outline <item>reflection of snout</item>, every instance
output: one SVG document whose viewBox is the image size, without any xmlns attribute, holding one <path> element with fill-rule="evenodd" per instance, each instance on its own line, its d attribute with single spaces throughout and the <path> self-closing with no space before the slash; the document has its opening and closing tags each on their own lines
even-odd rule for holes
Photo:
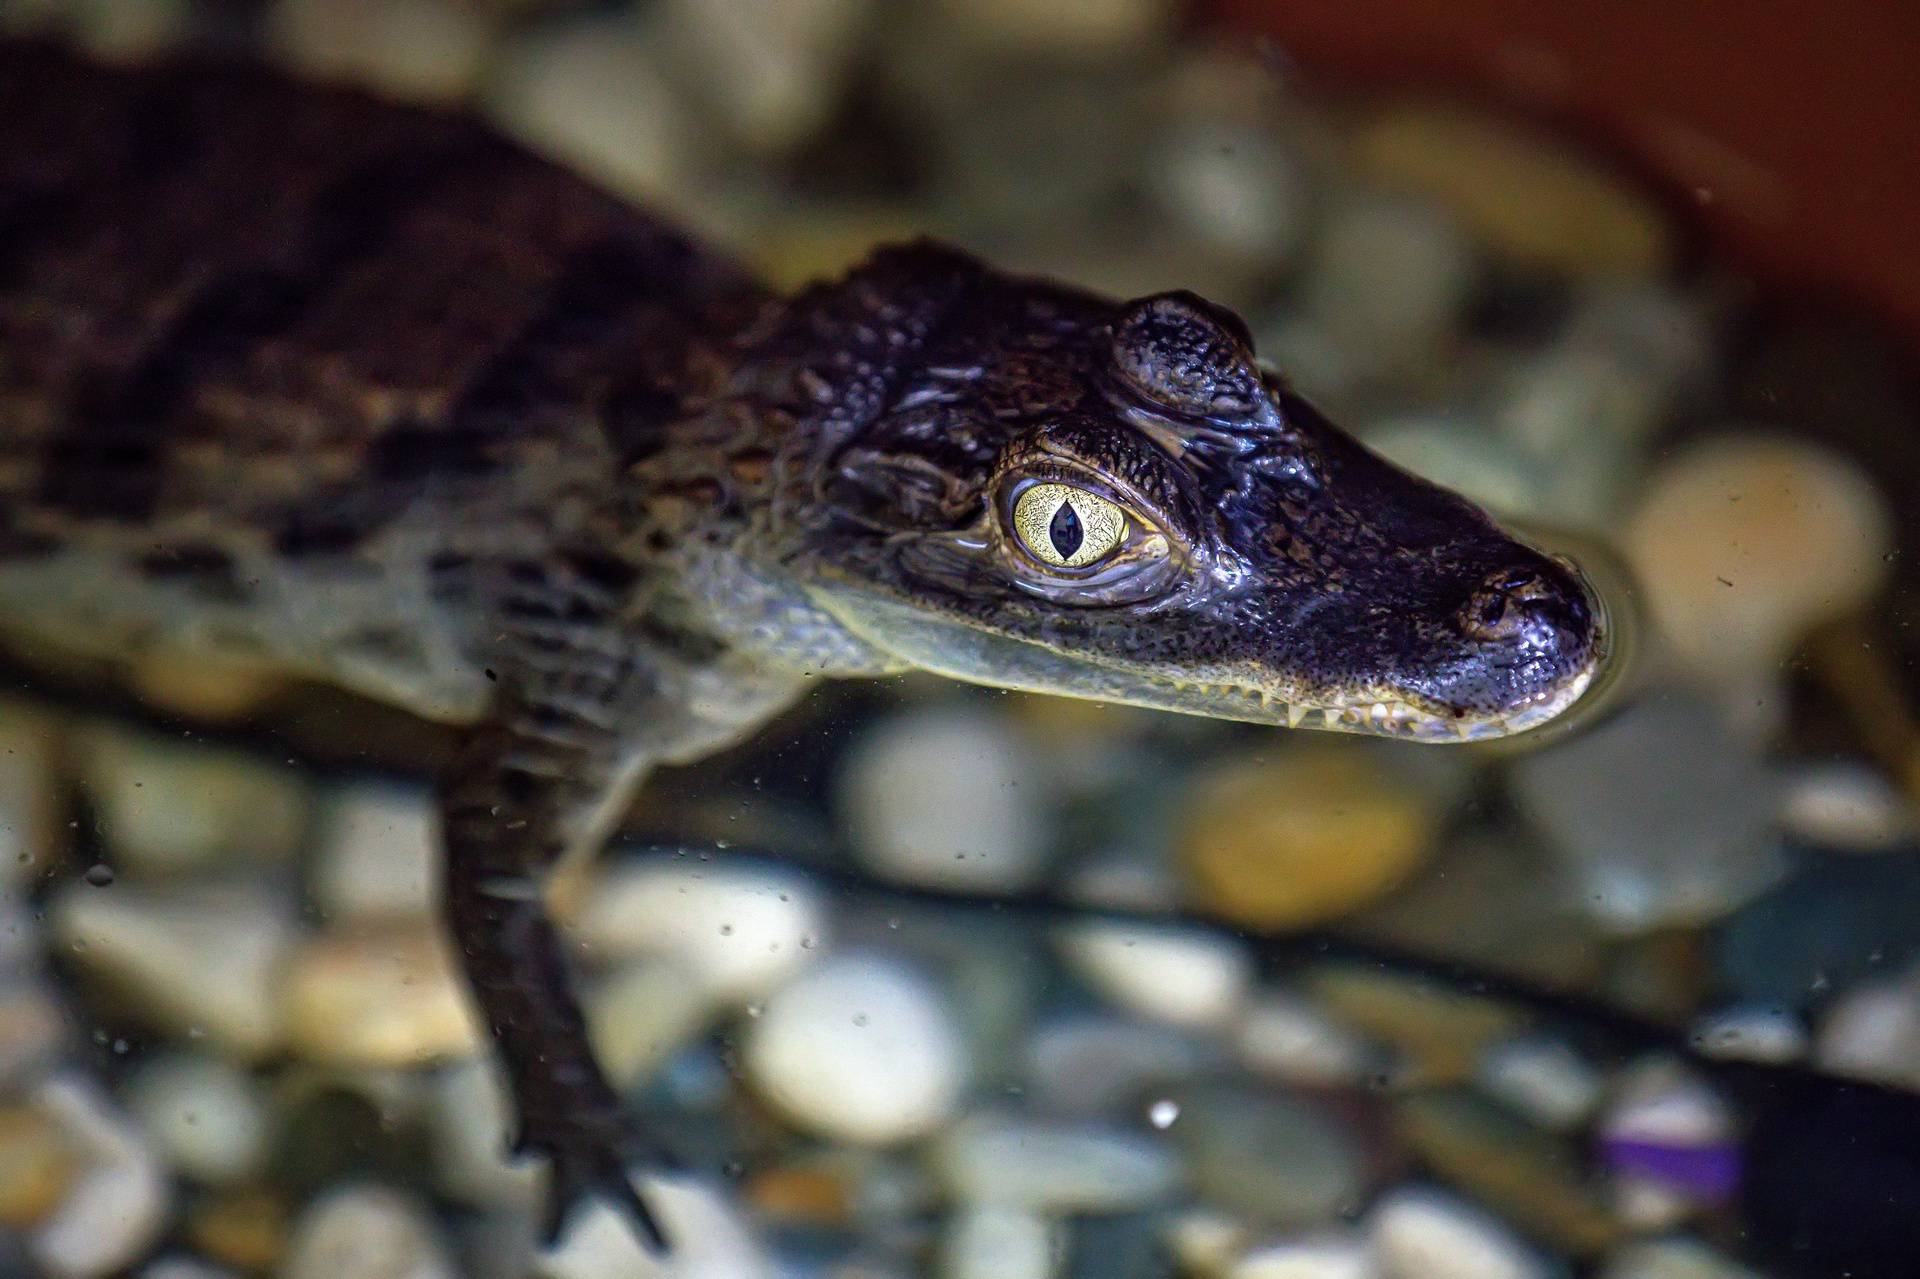
<svg viewBox="0 0 1920 1279">
<path fill-rule="evenodd" d="M 1544 654 L 1576 651 L 1589 642 L 1592 620 L 1591 608 L 1580 585 L 1557 569 L 1512 565 L 1489 574 L 1459 610 L 1459 621 L 1466 634 L 1478 640 L 1513 644 L 1532 652 Z"/>
</svg>

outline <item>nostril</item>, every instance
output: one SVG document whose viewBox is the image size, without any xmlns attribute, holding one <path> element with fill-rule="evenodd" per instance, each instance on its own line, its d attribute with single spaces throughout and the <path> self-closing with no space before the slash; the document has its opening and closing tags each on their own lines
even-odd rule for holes
<svg viewBox="0 0 1920 1279">
<path fill-rule="evenodd" d="M 1550 582 L 1536 570 L 1518 567 L 1500 569 L 1487 576 L 1464 604 L 1459 615 L 1462 626 L 1473 637 L 1486 640 L 1508 639 L 1537 628 L 1540 623 L 1550 621 L 1556 594 Z"/>
</svg>

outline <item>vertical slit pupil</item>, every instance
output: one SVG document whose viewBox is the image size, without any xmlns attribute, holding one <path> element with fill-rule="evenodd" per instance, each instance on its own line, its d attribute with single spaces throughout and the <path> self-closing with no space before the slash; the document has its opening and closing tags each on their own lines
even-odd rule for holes
<svg viewBox="0 0 1920 1279">
<path fill-rule="evenodd" d="M 1084 539 L 1084 532 L 1080 520 L 1071 503 L 1063 500 L 1050 521 L 1048 531 L 1050 539 L 1056 552 L 1064 559 L 1070 559 L 1080 547 Z"/>
</svg>

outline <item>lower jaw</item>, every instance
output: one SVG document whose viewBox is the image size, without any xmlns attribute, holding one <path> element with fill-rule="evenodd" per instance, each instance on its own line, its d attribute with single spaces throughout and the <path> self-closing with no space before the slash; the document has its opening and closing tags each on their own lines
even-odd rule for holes
<svg viewBox="0 0 1920 1279">
<path fill-rule="evenodd" d="M 1397 698 L 1352 697 L 1319 704 L 1281 698 L 1266 690 L 1242 685 L 1168 681 L 1165 685 L 1175 700 L 1188 704 L 1166 706 L 1199 714 L 1295 728 L 1352 733 L 1434 743 L 1486 741 L 1513 736 L 1555 721 L 1578 701 L 1591 683 L 1591 672 L 1582 672 L 1562 687 L 1528 705 L 1501 715 L 1453 714 L 1428 710 Z"/>
</svg>

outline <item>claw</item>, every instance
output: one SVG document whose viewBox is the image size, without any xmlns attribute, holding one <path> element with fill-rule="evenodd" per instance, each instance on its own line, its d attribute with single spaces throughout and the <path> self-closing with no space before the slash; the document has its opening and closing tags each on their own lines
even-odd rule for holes
<svg viewBox="0 0 1920 1279">
<path fill-rule="evenodd" d="M 557 1243 L 571 1214 L 579 1202 L 596 1196 L 629 1215 L 644 1242 L 655 1254 L 669 1251 L 669 1242 L 662 1226 L 634 1184 L 623 1152 L 632 1146 L 634 1134 L 623 1126 L 613 1133 L 594 1131 L 585 1125 L 570 1126 L 571 1130 L 556 1137 L 546 1136 L 527 1125 L 511 1148 L 514 1156 L 541 1155 L 549 1161 L 549 1182 L 541 1226 L 541 1240 L 548 1248 Z"/>
</svg>

